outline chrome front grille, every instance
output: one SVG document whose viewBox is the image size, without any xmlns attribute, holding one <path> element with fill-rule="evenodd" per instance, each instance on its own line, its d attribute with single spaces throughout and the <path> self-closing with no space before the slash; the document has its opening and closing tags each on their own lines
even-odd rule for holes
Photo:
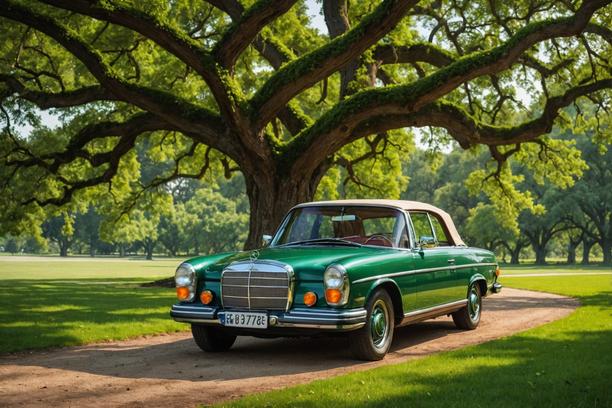
<svg viewBox="0 0 612 408">
<path fill-rule="evenodd" d="M 293 272 L 290 266 L 274 261 L 261 260 L 253 262 L 249 261 L 244 261 L 232 263 L 223 271 L 221 281 L 221 295 L 224 308 L 234 308 L 260 310 L 288 310 L 292 301 L 293 285 Z"/>
</svg>

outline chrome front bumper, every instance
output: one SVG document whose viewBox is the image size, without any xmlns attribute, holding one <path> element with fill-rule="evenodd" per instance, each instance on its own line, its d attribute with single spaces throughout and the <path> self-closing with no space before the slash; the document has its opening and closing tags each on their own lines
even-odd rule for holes
<svg viewBox="0 0 612 408">
<path fill-rule="evenodd" d="M 350 309 L 319 309 L 296 308 L 288 312 L 274 311 L 268 311 L 268 328 L 298 328 L 313 329 L 336 330 L 342 331 L 358 329 L 365 325 L 367 312 L 364 308 Z M 170 314 L 173 319 L 180 322 L 213 325 L 221 325 L 220 317 L 224 314 L 224 309 L 195 304 L 177 304 L 172 306 Z"/>
</svg>

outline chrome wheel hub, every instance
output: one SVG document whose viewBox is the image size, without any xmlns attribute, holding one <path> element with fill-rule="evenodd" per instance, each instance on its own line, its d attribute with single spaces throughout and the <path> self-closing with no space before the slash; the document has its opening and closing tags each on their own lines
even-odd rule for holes
<svg viewBox="0 0 612 408">
<path fill-rule="evenodd" d="M 473 322 L 474 321 L 478 320 L 480 312 L 480 297 L 476 288 L 472 287 L 470 290 L 470 293 L 468 297 L 468 307 L 470 318 Z"/>
<path fill-rule="evenodd" d="M 385 304 L 381 299 L 374 304 L 370 319 L 371 338 L 375 347 L 380 348 L 386 344 L 389 331 L 389 314 Z"/>
</svg>

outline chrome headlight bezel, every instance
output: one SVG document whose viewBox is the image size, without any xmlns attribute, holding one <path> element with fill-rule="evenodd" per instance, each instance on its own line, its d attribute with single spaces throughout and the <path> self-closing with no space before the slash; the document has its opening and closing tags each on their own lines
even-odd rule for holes
<svg viewBox="0 0 612 408">
<path fill-rule="evenodd" d="M 326 269 L 323 276 L 325 290 L 330 289 L 339 289 L 342 295 L 340 301 L 335 303 L 329 302 L 326 297 L 326 302 L 331 306 L 343 306 L 348 302 L 350 287 L 348 275 L 345 267 L 339 264 L 331 264 Z"/>
<path fill-rule="evenodd" d="M 180 264 L 175 273 L 175 285 L 177 288 L 181 287 L 185 287 L 189 289 L 189 297 L 181 301 L 189 302 L 195 298 L 196 293 L 197 279 L 197 275 L 195 269 L 191 264 L 187 263 Z"/>
</svg>

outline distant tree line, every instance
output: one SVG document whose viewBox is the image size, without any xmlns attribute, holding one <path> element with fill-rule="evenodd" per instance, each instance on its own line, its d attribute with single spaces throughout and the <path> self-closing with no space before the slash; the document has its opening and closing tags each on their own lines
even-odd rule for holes
<svg viewBox="0 0 612 408">
<path fill-rule="evenodd" d="M 6 236 L 0 240 L 0 245 L 6 253 L 37 253 L 51 251 L 66 257 L 70 254 L 87 254 L 91 256 L 116 254 L 122 257 L 133 254 L 143 254 L 150 260 L 156 253 L 173 256 L 206 254 L 241 249 L 248 232 L 248 202 L 243 192 L 243 181 L 236 175 L 233 179 L 211 189 L 210 184 L 191 180 L 184 180 L 175 184 L 170 191 L 173 199 L 171 205 L 152 205 L 147 211 L 136 210 L 129 214 L 119 215 L 98 207 L 91 203 L 82 211 L 68 211 L 63 214 L 51 216 L 41 224 L 42 240 L 27 236 Z"/>
</svg>

